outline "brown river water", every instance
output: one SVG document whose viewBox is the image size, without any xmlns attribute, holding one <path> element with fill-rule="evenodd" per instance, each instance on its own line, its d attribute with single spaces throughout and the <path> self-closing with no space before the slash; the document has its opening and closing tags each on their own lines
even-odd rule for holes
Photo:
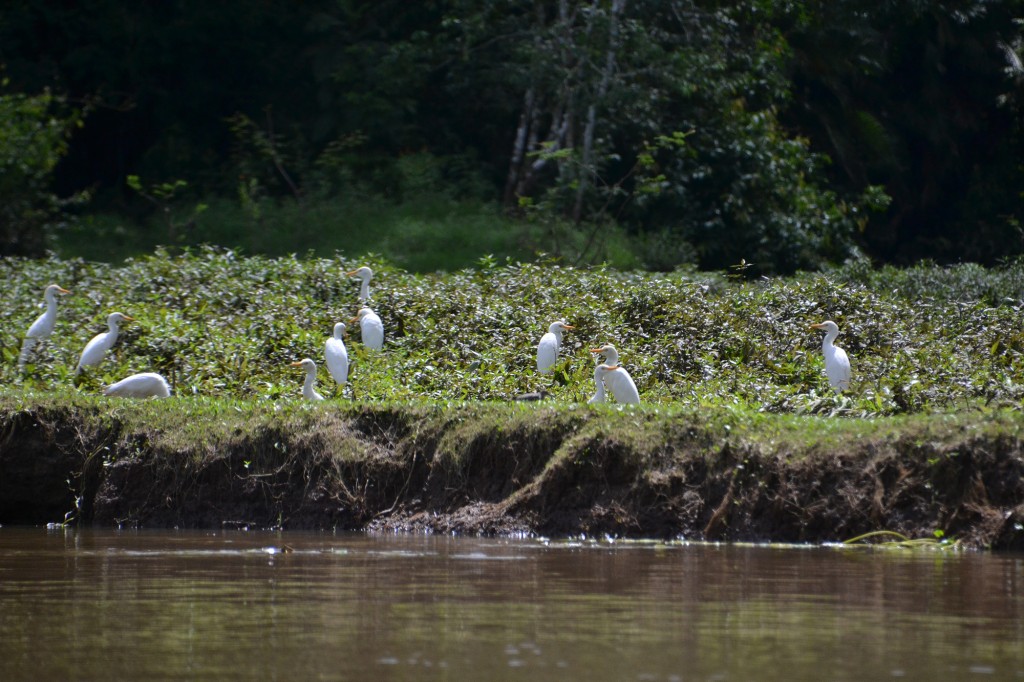
<svg viewBox="0 0 1024 682">
<path fill-rule="evenodd" d="M 1024 680 L 1024 556 L 933 551 L 650 543 L 282 532 L 59 530 L 0 526 L 0 680 L 578 680 L 588 682 L 611 680 Z"/>
</svg>

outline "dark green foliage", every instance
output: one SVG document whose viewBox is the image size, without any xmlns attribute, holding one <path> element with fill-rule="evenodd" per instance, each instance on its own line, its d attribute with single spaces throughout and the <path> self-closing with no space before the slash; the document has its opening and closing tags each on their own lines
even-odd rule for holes
<svg viewBox="0 0 1024 682">
<path fill-rule="evenodd" d="M 0 92 L 0 255 L 36 255 L 46 247 L 56 227 L 69 218 L 62 211 L 70 204 L 84 200 L 84 195 L 63 199 L 54 194 L 51 185 L 54 168 L 67 150 L 67 138 L 71 130 L 81 123 L 81 114 L 77 112 L 59 112 L 61 102 L 47 93 L 33 96 Z"/>
<path fill-rule="evenodd" d="M 314 223 L 318 232 L 344 233 L 314 215 L 359 200 L 420 208 L 431 200 L 499 206 L 548 236 L 544 250 L 583 264 L 618 249 L 619 228 L 632 234 L 645 267 L 668 271 L 678 265 L 719 269 L 746 260 L 749 275 L 783 273 L 839 262 L 861 250 L 887 262 L 975 260 L 989 266 L 1024 249 L 1019 233 L 1024 218 L 1022 0 L 820 2 L 808 0 L 521 2 L 314 0 L 298 3 L 206 2 L 77 4 L 18 0 L 6 4 L 0 26 L 0 59 L 16 92 L 35 93 L 47 88 L 93 108 L 86 127 L 77 132 L 55 174 L 58 197 L 93 188 L 96 198 L 82 230 L 103 230 L 148 252 L 155 243 L 176 246 L 213 242 L 281 256 L 283 239 Z M 187 185 L 175 198 L 184 215 L 171 218 L 126 182 L 133 175 L 145 187 Z M 229 206 L 230 229 L 192 217 L 196 206 Z M 317 248 L 322 256 L 343 234 L 290 248 Z M 39 241 L 17 252 L 42 254 Z M 83 231 L 65 244 L 82 244 Z"/>
<path fill-rule="evenodd" d="M 794 104 L 785 111 L 784 119 L 799 126 L 835 162 L 830 173 L 842 186 L 882 185 L 893 200 L 892 210 L 866 223 L 863 241 L 875 257 L 905 265 L 926 257 L 948 262 L 971 260 L 993 264 L 1024 249 L 1019 228 L 1024 217 L 1021 119 L 1024 70 L 1020 69 L 1023 4 L 1020 0 L 985 2 L 856 0 L 845 2 L 768 2 L 793 54 L 789 62 Z"/>
</svg>

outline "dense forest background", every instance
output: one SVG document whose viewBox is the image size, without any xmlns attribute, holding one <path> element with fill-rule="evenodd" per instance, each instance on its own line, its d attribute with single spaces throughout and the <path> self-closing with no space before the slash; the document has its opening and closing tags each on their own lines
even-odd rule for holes
<svg viewBox="0 0 1024 682">
<path fill-rule="evenodd" d="M 107 261 L 162 244 L 175 247 L 210 242 L 260 253 L 375 251 L 413 269 L 461 266 L 484 254 L 525 258 L 544 252 L 579 262 L 603 261 L 649 269 L 750 267 L 750 273 L 784 273 L 861 256 L 888 263 L 977 261 L 989 265 L 1024 252 L 1024 0 L 477 0 L 295 0 L 168 0 L 161 2 L 6 0 L 0 14 L 0 255 L 39 256 L 49 251 Z"/>
</svg>

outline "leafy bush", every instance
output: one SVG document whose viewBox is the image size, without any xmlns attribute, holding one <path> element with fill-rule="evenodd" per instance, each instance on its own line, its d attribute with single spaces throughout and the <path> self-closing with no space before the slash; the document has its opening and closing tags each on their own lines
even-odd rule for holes
<svg viewBox="0 0 1024 682">
<path fill-rule="evenodd" d="M 81 112 L 55 113 L 60 101 L 47 93 L 34 95 L 0 93 L 0 255 L 36 256 L 43 253 L 55 227 L 68 218 L 63 211 L 66 204 L 83 201 L 86 197 L 85 193 L 63 200 L 53 193 L 50 185 L 54 168 L 66 151 L 69 131 L 81 123 Z"/>
<path fill-rule="evenodd" d="M 321 361 L 323 345 L 334 323 L 356 315 L 358 283 L 343 274 L 364 261 L 375 269 L 371 302 L 385 323 L 387 340 L 383 354 L 368 353 L 360 344 L 358 329 L 351 329 L 347 341 L 353 362 L 350 386 L 342 395 L 360 401 L 418 401 L 503 400 L 520 392 L 547 387 L 559 401 L 584 402 L 593 391 L 591 347 L 607 341 L 616 344 L 646 403 L 679 403 L 756 411 L 877 415 L 953 409 L 989 401 L 1019 402 L 1024 395 L 1024 335 L 1019 326 L 1024 265 L 1012 264 L 997 270 L 970 269 L 976 278 L 971 298 L 964 287 L 933 288 L 930 298 L 906 297 L 893 282 L 941 278 L 943 271 L 923 266 L 911 271 L 855 271 L 748 282 L 692 273 L 654 275 L 601 268 L 570 268 L 551 261 L 500 266 L 486 258 L 479 267 L 450 274 L 414 275 L 375 259 L 239 257 L 235 252 L 208 248 L 172 258 L 161 251 L 118 267 L 75 260 L 1 260 L 0 274 L 9 285 L 3 291 L 0 383 L 44 388 L 68 385 L 79 351 L 114 309 L 133 316 L 111 355 L 81 386 L 86 391 L 135 371 L 160 371 L 172 379 L 176 393 L 263 400 L 298 397 L 301 378 L 287 363 L 307 356 Z M 74 292 L 62 299 L 55 335 L 40 347 L 23 375 L 15 367 L 21 336 L 37 312 L 44 286 L 54 280 Z M 819 333 L 807 325 L 830 318 L 841 326 L 839 342 L 852 355 L 854 389 L 835 397 L 824 378 Z M 534 369 L 534 350 L 541 333 L 557 317 L 572 323 L 553 376 L 540 377 Z M 1011 281 L 1019 284 L 995 302 L 985 299 L 987 288 Z M 320 387 L 327 396 L 335 393 L 320 361 Z"/>
<path fill-rule="evenodd" d="M 908 269 L 889 266 L 875 269 L 865 260 L 852 261 L 832 272 L 833 276 L 878 290 L 888 290 L 894 295 L 911 300 L 933 300 L 969 302 L 982 302 L 992 305 L 1014 304 L 1024 298 L 1024 259 L 1017 258 L 998 268 L 985 268 L 973 263 L 942 266 L 926 261 Z"/>
</svg>

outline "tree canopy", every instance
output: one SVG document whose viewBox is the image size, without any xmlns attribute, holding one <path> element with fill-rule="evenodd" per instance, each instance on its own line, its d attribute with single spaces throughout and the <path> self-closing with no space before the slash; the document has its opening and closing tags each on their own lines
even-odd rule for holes
<svg viewBox="0 0 1024 682">
<path fill-rule="evenodd" d="M 8 83 L 0 94 L 8 104 L 52 96 L 72 108 L 36 110 L 40 121 L 65 121 L 28 188 L 37 204 L 90 192 L 89 211 L 117 211 L 135 217 L 155 208 L 132 187 L 181 181 L 198 197 L 274 197 L 303 204 L 339 194 L 372 195 L 398 201 L 415 192 L 430 191 L 500 203 L 508 213 L 593 234 L 612 223 L 650 244 L 648 266 L 667 269 L 684 262 L 719 268 L 747 260 L 766 273 L 811 268 L 863 253 L 887 262 L 976 260 L 988 264 L 1024 250 L 1024 70 L 1021 66 L 1024 0 L 853 0 L 838 3 L 819 0 L 434 0 L 423 2 L 339 0 L 125 3 L 109 0 L 82 3 L 11 0 L 0 14 L 0 60 Z M 57 213 L 6 215 L 0 253 L 39 252 Z M 39 155 L 9 126 L 0 130 L 0 149 Z M 29 181 L 6 177 L 0 189 L 4 202 Z"/>
</svg>

